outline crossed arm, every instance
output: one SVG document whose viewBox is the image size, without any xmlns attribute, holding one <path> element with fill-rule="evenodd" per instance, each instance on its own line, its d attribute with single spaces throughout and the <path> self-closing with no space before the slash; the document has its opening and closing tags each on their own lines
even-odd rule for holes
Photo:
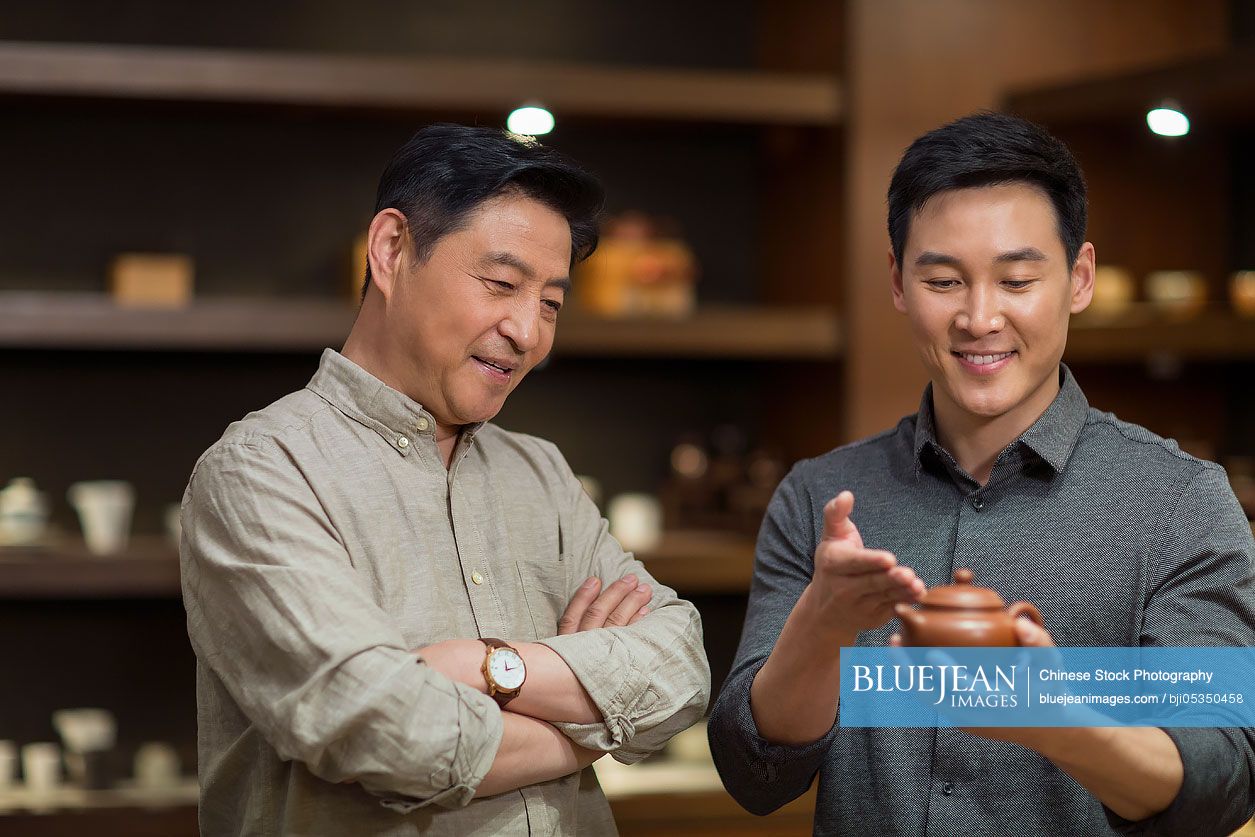
<svg viewBox="0 0 1255 837">
<path fill-rule="evenodd" d="M 549 722 L 594 723 L 601 720 L 601 714 L 566 662 L 553 650 L 542 644 L 510 641 L 524 659 L 528 676 L 521 694 L 505 706 L 502 740 L 490 769 L 475 792 L 477 797 L 490 796 L 578 772 L 605 754 L 601 751 L 577 746 Z M 652 589 L 646 584 L 640 584 L 632 573 L 601 589 L 601 580 L 590 577 L 575 594 L 559 622 L 559 636 L 600 628 L 630 625 L 647 615 Z M 417 650 L 428 666 L 451 679 L 487 694 L 487 687 L 481 670 L 486 648 L 478 639 L 445 640 Z"/>
</svg>

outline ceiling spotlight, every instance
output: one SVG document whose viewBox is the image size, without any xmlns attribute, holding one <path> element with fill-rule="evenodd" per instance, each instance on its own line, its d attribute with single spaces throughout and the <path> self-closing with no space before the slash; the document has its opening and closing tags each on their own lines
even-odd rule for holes
<svg viewBox="0 0 1255 837">
<path fill-rule="evenodd" d="M 1167 105 L 1147 111 L 1146 119 L 1147 125 L 1152 132 L 1158 135 L 1170 137 L 1177 137 L 1186 135 L 1190 129 L 1190 122 L 1186 115 L 1175 105 Z"/>
<path fill-rule="evenodd" d="M 547 110 L 541 107 L 533 106 L 525 106 L 515 110 L 507 117 L 507 129 L 513 133 L 526 136 L 537 136 L 547 134 L 553 130 L 555 123 L 553 115 Z"/>
</svg>

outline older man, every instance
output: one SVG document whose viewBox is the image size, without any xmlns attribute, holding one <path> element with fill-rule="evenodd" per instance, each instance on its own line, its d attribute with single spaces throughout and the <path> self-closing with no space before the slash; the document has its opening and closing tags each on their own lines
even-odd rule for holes
<svg viewBox="0 0 1255 837">
<path fill-rule="evenodd" d="M 545 148 L 492 130 L 443 125 L 422 130 L 400 149 L 384 172 L 369 236 L 369 270 L 361 310 L 342 352 L 327 350 L 308 386 L 233 424 L 197 463 L 185 495 L 182 567 L 189 633 L 197 654 L 202 832 L 217 834 L 613 834 L 611 812 L 588 765 L 608 751 L 624 763 L 642 759 L 702 715 L 710 690 L 696 609 L 653 580 L 609 535 L 599 513 L 553 444 L 489 425 L 511 391 L 551 350 L 573 263 L 592 252 L 602 191 L 592 176 Z"/>
</svg>

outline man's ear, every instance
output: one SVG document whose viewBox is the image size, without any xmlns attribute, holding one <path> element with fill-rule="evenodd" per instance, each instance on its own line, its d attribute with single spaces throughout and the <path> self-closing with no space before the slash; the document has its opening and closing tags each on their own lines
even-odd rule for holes
<svg viewBox="0 0 1255 837">
<path fill-rule="evenodd" d="M 888 249 L 888 263 L 892 294 L 895 309 L 902 313 L 906 313 L 903 282 L 900 266 L 897 262 L 892 246 Z"/>
<path fill-rule="evenodd" d="M 1094 246 L 1089 242 L 1085 242 L 1079 252 L 1071 273 L 1070 310 L 1072 314 L 1077 314 L 1085 310 L 1090 303 L 1094 289 L 1096 259 Z"/>
<path fill-rule="evenodd" d="M 404 264 L 407 247 L 408 225 L 405 216 L 396 209 L 390 208 L 380 211 L 372 220 L 368 230 L 367 253 L 371 274 L 371 284 L 378 289 L 385 299 L 390 299 Z"/>
</svg>

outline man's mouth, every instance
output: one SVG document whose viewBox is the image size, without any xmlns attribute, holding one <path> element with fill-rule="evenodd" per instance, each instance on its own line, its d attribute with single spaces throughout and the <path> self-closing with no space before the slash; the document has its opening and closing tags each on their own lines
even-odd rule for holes
<svg viewBox="0 0 1255 837">
<path fill-rule="evenodd" d="M 1013 351 L 988 354 L 980 354 L 956 351 L 951 353 L 963 359 L 968 363 L 977 366 L 985 366 L 995 364 L 1012 356 L 1017 353 Z"/>
<path fill-rule="evenodd" d="M 497 372 L 504 376 L 510 376 L 516 367 L 516 365 L 504 360 L 493 360 L 479 356 L 472 356 L 475 360 L 492 370 Z"/>
</svg>

